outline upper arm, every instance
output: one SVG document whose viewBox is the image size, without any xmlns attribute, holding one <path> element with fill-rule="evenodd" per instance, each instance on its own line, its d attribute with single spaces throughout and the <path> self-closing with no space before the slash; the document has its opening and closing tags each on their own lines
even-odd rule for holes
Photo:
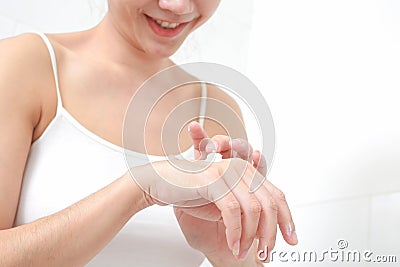
<svg viewBox="0 0 400 267">
<path fill-rule="evenodd" d="M 26 162 L 31 144 L 33 131 L 39 120 L 41 110 L 40 95 L 36 89 L 43 65 L 40 60 L 42 48 L 36 36 L 27 35 L 17 37 L 3 40 L 0 41 L 0 230 L 12 227 L 18 203 L 21 184 Z"/>
<path fill-rule="evenodd" d="M 241 111 L 239 106 L 237 102 L 228 94 L 219 88 L 215 86 L 208 86 L 208 92 L 207 94 L 208 98 L 214 99 L 222 103 L 216 105 L 215 109 L 218 111 L 208 111 L 212 113 L 216 112 L 220 113 L 223 109 L 224 114 L 219 114 L 219 117 L 223 117 L 225 119 L 222 121 L 216 121 L 214 117 L 213 120 L 209 119 L 205 119 L 204 127 L 207 133 L 210 137 L 217 135 L 228 135 L 234 138 L 245 138 L 245 130 L 244 123 Z M 220 105 L 227 105 L 223 108 L 219 108 Z M 207 114 L 212 117 L 213 117 L 213 114 Z"/>
</svg>

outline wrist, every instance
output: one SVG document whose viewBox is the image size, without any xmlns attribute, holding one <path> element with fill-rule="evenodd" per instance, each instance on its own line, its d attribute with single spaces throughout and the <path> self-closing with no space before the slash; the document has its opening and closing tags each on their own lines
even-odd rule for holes
<svg viewBox="0 0 400 267">
<path fill-rule="evenodd" d="M 122 185 L 122 186 L 129 196 L 129 212 L 130 216 L 132 216 L 141 210 L 146 208 L 152 205 L 151 201 L 148 199 L 147 195 L 132 177 L 130 173 L 131 172 L 128 172 L 120 178 Z"/>
</svg>

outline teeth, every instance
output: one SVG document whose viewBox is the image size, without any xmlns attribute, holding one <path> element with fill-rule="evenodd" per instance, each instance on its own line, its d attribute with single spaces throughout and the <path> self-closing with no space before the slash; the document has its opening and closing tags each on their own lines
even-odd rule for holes
<svg viewBox="0 0 400 267">
<path fill-rule="evenodd" d="M 173 29 L 180 25 L 180 23 L 171 23 L 164 21 L 158 20 L 154 20 L 157 24 L 164 28 Z"/>
</svg>

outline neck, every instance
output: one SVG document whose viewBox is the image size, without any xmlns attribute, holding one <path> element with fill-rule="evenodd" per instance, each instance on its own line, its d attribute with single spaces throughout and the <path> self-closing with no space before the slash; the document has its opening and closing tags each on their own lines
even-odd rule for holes
<svg viewBox="0 0 400 267">
<path fill-rule="evenodd" d="M 86 43 L 88 46 L 90 53 L 94 55 L 101 55 L 106 60 L 128 69 L 131 71 L 137 71 L 146 76 L 146 78 L 167 67 L 173 65 L 173 62 L 167 57 L 163 58 L 151 56 L 136 47 L 126 39 L 122 33 L 114 26 L 111 18 L 106 15 L 104 19 L 95 27 L 88 31 L 89 35 Z"/>
</svg>

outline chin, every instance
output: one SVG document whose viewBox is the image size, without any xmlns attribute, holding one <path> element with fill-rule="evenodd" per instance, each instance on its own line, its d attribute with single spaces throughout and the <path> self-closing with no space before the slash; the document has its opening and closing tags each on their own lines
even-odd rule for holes
<svg viewBox="0 0 400 267">
<path fill-rule="evenodd" d="M 167 58 L 171 56 L 177 51 L 180 46 L 180 45 L 169 46 L 164 44 L 164 45 L 157 44 L 147 50 L 147 53 L 153 57 L 160 58 Z"/>
</svg>

